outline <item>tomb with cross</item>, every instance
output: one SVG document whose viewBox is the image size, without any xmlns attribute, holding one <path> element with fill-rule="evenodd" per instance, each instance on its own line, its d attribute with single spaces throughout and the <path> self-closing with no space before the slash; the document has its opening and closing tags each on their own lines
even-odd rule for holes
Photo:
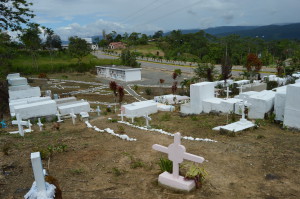
<svg viewBox="0 0 300 199">
<path fill-rule="evenodd" d="M 199 163 L 203 163 L 204 159 L 203 157 L 198 156 L 188 153 L 186 153 L 186 149 L 185 148 L 181 143 L 181 135 L 180 133 L 176 133 L 175 135 L 174 133 L 174 143 L 171 144 L 167 147 L 161 145 L 155 144 L 151 147 L 155 150 L 168 154 L 168 159 L 172 161 L 173 163 L 173 170 L 172 174 L 169 173 L 165 171 L 165 172 L 159 175 L 159 177 L 158 182 L 163 185 L 176 189 L 181 190 L 188 191 L 192 190 L 195 186 L 195 184 L 194 180 L 185 180 L 184 177 L 179 175 L 179 164 L 183 162 L 184 159 L 187 160 L 193 161 Z"/>
<path fill-rule="evenodd" d="M 153 120 L 151 119 L 152 118 L 148 116 L 148 113 L 145 113 L 147 114 L 142 117 L 145 118 L 146 122 L 146 127 L 149 128 L 150 128 L 149 121 Z"/>
<path fill-rule="evenodd" d="M 41 132 L 43 129 L 43 125 L 40 118 L 38 118 L 38 122 L 37 124 L 39 127 Z"/>
<path fill-rule="evenodd" d="M 72 121 L 73 125 L 75 125 L 77 116 L 76 115 L 75 113 L 74 115 L 74 111 L 73 108 L 71 113 L 70 114 L 71 119 L 72 117 Z"/>
<path fill-rule="evenodd" d="M 56 115 L 58 120 L 56 121 L 59 123 L 64 121 L 60 119 L 62 118 L 60 117 L 61 115 L 58 110 Z"/>
<path fill-rule="evenodd" d="M 98 105 L 96 111 L 98 116 L 100 116 L 101 112 L 101 110 L 99 106 Z"/>
</svg>

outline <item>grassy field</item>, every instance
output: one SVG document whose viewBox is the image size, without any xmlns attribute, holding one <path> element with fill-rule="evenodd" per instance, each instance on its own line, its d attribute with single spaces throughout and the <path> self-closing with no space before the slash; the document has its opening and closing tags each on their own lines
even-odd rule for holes
<svg viewBox="0 0 300 199">
<path fill-rule="evenodd" d="M 50 54 L 46 50 L 37 54 L 36 64 L 29 53 L 23 52 L 18 52 L 16 58 L 12 61 L 11 72 L 19 72 L 25 74 L 53 73 L 62 72 L 73 72 L 77 71 L 80 72 L 84 72 L 92 70 L 97 65 L 110 65 L 108 64 L 120 65 L 120 61 L 118 60 L 99 59 L 92 55 L 91 54 L 83 58 L 82 62 L 83 63 L 79 64 L 77 59 L 72 57 L 65 52 L 54 52 L 51 58 Z"/>
</svg>

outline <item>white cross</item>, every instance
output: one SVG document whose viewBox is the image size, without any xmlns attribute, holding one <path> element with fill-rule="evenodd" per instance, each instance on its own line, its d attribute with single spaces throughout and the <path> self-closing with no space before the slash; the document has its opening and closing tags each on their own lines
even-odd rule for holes
<svg viewBox="0 0 300 199">
<path fill-rule="evenodd" d="M 46 186 L 45 182 L 43 169 L 40 154 L 40 152 L 33 152 L 35 153 L 31 153 L 31 159 L 34 176 L 36 184 L 38 191 L 38 192 L 46 197 Z"/>
<path fill-rule="evenodd" d="M 38 122 L 37 125 L 39 126 L 40 130 L 41 131 L 42 131 L 43 123 L 42 125 L 41 120 L 42 119 L 38 118 Z"/>
<path fill-rule="evenodd" d="M 61 115 L 58 110 L 56 115 L 58 119 L 57 123 L 58 121 L 58 123 L 63 122 L 63 119 L 62 121 L 60 117 Z"/>
<path fill-rule="evenodd" d="M 226 97 L 227 95 L 226 99 L 230 98 L 229 97 L 229 93 L 232 91 L 230 91 L 228 85 L 226 91 Z"/>
<path fill-rule="evenodd" d="M 73 125 L 75 125 L 76 121 L 77 120 L 75 120 L 77 116 L 74 114 L 74 110 L 72 108 L 72 112 L 70 113 L 70 117 L 71 115 Z"/>
<path fill-rule="evenodd" d="M 98 115 L 99 117 L 101 112 L 101 111 L 99 106 L 98 105 L 96 111 Z"/>
<path fill-rule="evenodd" d="M 215 97 L 216 99 L 219 95 L 218 91 L 216 91 L 215 93 Z"/>
<path fill-rule="evenodd" d="M 186 152 L 185 146 L 181 145 L 181 134 L 179 133 L 175 133 L 174 136 L 174 143 L 171 144 L 167 147 L 161 145 L 155 144 L 151 147 L 155 150 L 168 154 L 168 159 L 172 161 L 173 163 L 173 171 L 172 175 L 176 180 L 179 176 L 179 165 L 184 159 L 196 162 L 201 163 L 204 161 L 204 158 L 199 156 L 194 155 Z"/>
<path fill-rule="evenodd" d="M 149 121 L 153 120 L 151 119 L 152 118 L 148 116 L 148 113 L 145 114 L 147 115 L 142 116 L 145 118 L 146 122 L 146 127 L 149 128 L 150 128 L 149 123 Z"/>
<path fill-rule="evenodd" d="M 239 94 L 243 92 L 242 91 L 243 85 L 238 86 L 240 87 L 236 87 L 240 89 L 240 90 Z"/>
<path fill-rule="evenodd" d="M 118 116 L 121 116 L 121 120 L 123 123 L 123 117 L 126 116 L 123 111 L 121 107 L 121 114 L 118 114 Z"/>
<path fill-rule="evenodd" d="M 28 120 L 27 125 L 29 129 L 28 129 L 30 133 L 32 131 L 31 127 L 32 125 L 30 121 L 31 120 Z"/>
<path fill-rule="evenodd" d="M 242 100 L 244 101 L 240 102 L 240 105 L 242 105 L 242 116 L 241 121 L 245 121 L 246 120 L 245 117 L 245 106 L 249 106 L 252 104 L 247 103 L 247 101 Z"/>
<path fill-rule="evenodd" d="M 23 126 L 28 125 L 28 122 L 26 121 L 22 121 L 20 115 L 18 114 L 16 114 L 16 118 L 17 120 L 12 121 L 12 124 L 15 125 L 17 124 L 18 126 L 18 131 L 14 132 L 11 132 L 11 134 L 19 133 L 21 136 L 24 136 L 24 131 Z"/>
</svg>

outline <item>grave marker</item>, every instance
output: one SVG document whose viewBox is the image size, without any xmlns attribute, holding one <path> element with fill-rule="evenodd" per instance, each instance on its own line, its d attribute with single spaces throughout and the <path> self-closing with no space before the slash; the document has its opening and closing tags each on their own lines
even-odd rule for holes
<svg viewBox="0 0 300 199">
<path fill-rule="evenodd" d="M 64 121 L 60 119 L 62 118 L 60 117 L 61 115 L 59 112 L 58 110 L 56 115 L 58 119 L 57 123 L 58 122 L 59 123 Z"/>
<path fill-rule="evenodd" d="M 42 130 L 43 125 L 40 118 L 38 118 L 38 122 L 37 124 L 39 127 L 41 132 L 43 129 Z"/>
<path fill-rule="evenodd" d="M 239 94 L 243 93 L 242 92 L 243 85 L 242 84 L 238 87 L 236 87 L 240 89 Z"/>
<path fill-rule="evenodd" d="M 36 186 L 38 190 L 38 192 L 46 197 L 46 185 L 44 177 L 44 175 L 41 158 L 40 153 L 41 152 L 33 152 L 35 153 L 31 153 L 31 159 L 34 176 L 36 184 Z"/>
<path fill-rule="evenodd" d="M 124 111 L 121 107 L 121 114 L 118 114 L 118 116 L 121 116 L 121 120 L 123 123 L 123 118 L 125 115 L 124 116 Z"/>
<path fill-rule="evenodd" d="M 153 120 L 151 119 L 152 118 L 148 116 L 148 113 L 145 114 L 147 115 L 142 116 L 145 118 L 146 122 L 146 127 L 149 128 L 150 128 L 149 121 Z"/>
<path fill-rule="evenodd" d="M 185 180 L 183 176 L 179 176 L 179 165 L 184 159 L 192 161 L 199 163 L 203 163 L 204 159 L 205 158 L 188 153 L 187 154 L 185 148 L 181 143 L 181 135 L 180 133 L 176 133 L 175 135 L 174 133 L 174 143 L 171 144 L 167 147 L 161 145 L 155 144 L 151 147 L 155 150 L 168 154 L 168 158 L 173 162 L 173 173 L 171 174 L 167 172 L 165 172 L 159 175 L 159 177 L 158 181 L 162 184 L 173 188 L 182 190 L 189 191 L 195 187 L 195 182 L 192 180 Z"/>
<path fill-rule="evenodd" d="M 71 115 L 73 125 L 75 125 L 76 121 L 76 117 L 78 117 L 74 114 L 74 110 L 72 108 L 72 112 L 70 113 L 70 117 Z"/>
<path fill-rule="evenodd" d="M 229 93 L 232 91 L 230 91 L 228 86 L 227 85 L 226 94 L 226 99 L 229 99 Z"/>
<path fill-rule="evenodd" d="M 99 117 L 101 113 L 101 110 L 99 106 L 98 105 L 96 111 L 98 115 Z"/>
<path fill-rule="evenodd" d="M 9 133 L 14 134 L 18 133 L 22 136 L 24 136 L 24 132 L 23 125 L 27 125 L 27 122 L 26 121 L 22 121 L 20 115 L 18 114 L 16 114 L 16 118 L 17 120 L 12 121 L 12 124 L 17 124 L 18 126 L 18 131 L 12 132 Z"/>
</svg>

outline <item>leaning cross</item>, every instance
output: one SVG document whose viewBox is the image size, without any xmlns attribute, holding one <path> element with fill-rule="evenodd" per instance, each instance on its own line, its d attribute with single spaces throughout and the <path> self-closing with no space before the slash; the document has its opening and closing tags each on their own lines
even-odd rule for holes
<svg viewBox="0 0 300 199">
<path fill-rule="evenodd" d="M 63 120 L 62 121 L 60 117 L 61 115 L 58 110 L 56 115 L 58 120 L 57 122 L 59 123 L 64 121 Z"/>
<path fill-rule="evenodd" d="M 178 178 L 179 176 L 179 165 L 184 159 L 196 162 L 201 163 L 204 161 L 204 158 L 199 156 L 194 155 L 186 152 L 185 146 L 181 145 L 181 134 L 179 133 L 175 133 L 174 136 L 174 143 L 171 144 L 167 147 L 156 144 L 155 144 L 151 147 L 155 150 L 168 154 L 168 159 L 172 161 L 173 163 L 173 172 L 172 174 L 174 178 Z"/>
<path fill-rule="evenodd" d="M 31 120 L 28 120 L 27 125 L 29 129 L 28 130 L 30 133 L 32 131 L 31 127 L 32 125 L 30 121 Z"/>
<path fill-rule="evenodd" d="M 42 164 L 40 154 L 40 152 L 33 152 L 35 153 L 31 153 L 31 159 L 33 171 L 36 184 L 37 188 L 39 193 L 44 194 L 42 195 L 46 196 L 46 186 L 44 176 Z"/>
<path fill-rule="evenodd" d="M 38 118 L 38 122 L 37 125 L 39 126 L 40 130 L 41 132 L 42 130 L 43 125 L 40 118 Z"/>
<path fill-rule="evenodd" d="M 153 120 L 151 119 L 152 118 L 148 116 L 148 113 L 145 114 L 147 115 L 142 116 L 145 118 L 146 122 L 146 127 L 149 128 L 150 126 L 149 125 L 149 121 Z"/>
</svg>

